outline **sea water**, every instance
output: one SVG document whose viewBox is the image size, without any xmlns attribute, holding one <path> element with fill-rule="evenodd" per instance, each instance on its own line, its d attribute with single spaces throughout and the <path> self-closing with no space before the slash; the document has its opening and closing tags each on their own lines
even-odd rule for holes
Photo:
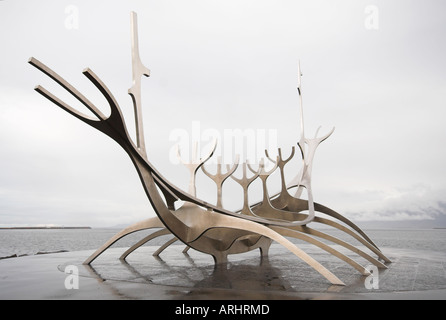
<svg viewBox="0 0 446 320">
<path fill-rule="evenodd" d="M 92 229 L 17 229 L 0 230 L 0 258 L 15 256 L 31 255 L 64 251 L 94 250 L 98 248 L 119 231 L 119 229 L 94 228 Z M 386 230 L 366 229 L 365 232 L 380 249 L 385 251 L 385 248 L 396 248 L 406 250 L 416 250 L 427 254 L 435 252 L 446 255 L 446 229 L 394 229 Z M 116 242 L 112 247 L 129 247 L 147 235 L 153 232 L 153 230 L 147 230 L 131 234 Z M 355 240 L 350 236 L 338 230 L 331 230 L 327 231 L 321 230 L 334 236 L 353 244 L 355 244 Z M 147 245 L 161 245 L 172 238 L 172 234 L 151 240 Z M 297 244 L 300 240 L 292 240 Z"/>
<path fill-rule="evenodd" d="M 0 259 L 5 257 L 29 255 L 67 251 L 95 250 L 105 243 L 110 238 L 120 231 L 120 229 L 98 228 L 90 229 L 4 229 L 0 230 Z M 153 230 L 147 230 L 134 233 L 127 236 L 116 242 L 112 247 L 129 247 L 147 235 L 153 232 Z M 172 235 L 157 238 L 147 243 L 150 245 L 162 245 L 172 237 Z"/>
</svg>

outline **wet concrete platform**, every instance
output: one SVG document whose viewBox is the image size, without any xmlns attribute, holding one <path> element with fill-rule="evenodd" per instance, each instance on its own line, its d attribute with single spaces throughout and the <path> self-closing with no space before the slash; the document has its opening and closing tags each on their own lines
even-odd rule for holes
<svg viewBox="0 0 446 320">
<path fill-rule="evenodd" d="M 94 261 L 89 267 L 81 263 L 94 251 L 80 251 L 30 256 L 0 260 L 0 299 L 139 299 L 162 300 L 267 300 L 304 299 L 409 299 L 446 299 L 446 253 L 414 251 L 388 248 L 382 248 L 383 252 L 392 260 L 387 269 L 380 269 L 378 275 L 372 278 L 363 276 L 346 263 L 310 245 L 301 245 L 303 249 L 340 278 L 347 285 L 343 286 L 332 286 L 326 279 L 281 246 L 273 244 L 268 258 L 261 258 L 258 251 L 229 257 L 229 264 L 224 268 L 215 268 L 211 257 L 190 249 L 187 255 L 182 253 L 184 247 L 179 245 L 169 247 L 159 258 L 151 255 L 159 248 L 154 246 L 141 247 L 123 261 L 118 258 L 127 248 L 112 248 Z M 344 251 L 348 255 L 365 266 L 370 263 Z M 78 282 L 73 281 L 72 269 L 79 272 Z M 77 285 L 79 288 L 66 289 Z"/>
</svg>

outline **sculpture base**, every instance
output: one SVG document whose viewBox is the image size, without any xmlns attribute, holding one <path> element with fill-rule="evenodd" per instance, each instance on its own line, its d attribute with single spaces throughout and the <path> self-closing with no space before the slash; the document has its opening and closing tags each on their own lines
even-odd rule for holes
<svg viewBox="0 0 446 320">
<path fill-rule="evenodd" d="M 351 267 L 334 257 L 309 245 L 304 245 L 300 247 L 331 270 L 344 282 L 347 286 L 332 286 L 319 274 L 279 245 L 273 244 L 270 256 L 262 259 L 258 250 L 244 254 L 231 256 L 226 268 L 214 268 L 212 257 L 190 249 L 187 255 L 182 253 L 184 246 L 177 245 L 169 248 L 162 254 L 161 259 L 152 256 L 158 247 L 141 247 L 129 256 L 125 262 L 118 259 L 126 248 L 112 248 L 99 258 L 90 266 L 81 264 L 92 251 L 70 252 L 5 259 L 0 262 L 0 299 L 134 299 L 171 300 L 210 299 L 214 300 L 229 299 L 257 300 L 314 299 L 446 299 L 446 277 L 443 266 L 446 260 L 446 254 L 385 248 L 385 252 L 393 262 L 385 269 L 379 270 L 378 278 L 371 279 L 361 275 Z M 78 288 L 66 289 L 76 285 L 72 275 L 73 266 L 79 273 Z M 368 261 L 360 261 L 365 267 Z"/>
</svg>

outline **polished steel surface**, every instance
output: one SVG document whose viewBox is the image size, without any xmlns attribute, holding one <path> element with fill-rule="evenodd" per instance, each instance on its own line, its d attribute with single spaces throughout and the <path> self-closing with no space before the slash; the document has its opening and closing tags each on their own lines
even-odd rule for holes
<svg viewBox="0 0 446 320">
<path fill-rule="evenodd" d="M 231 169 L 228 166 L 228 169 L 226 173 L 222 173 L 222 160 L 220 156 L 217 159 L 217 171 L 215 174 L 211 174 L 204 166 L 201 167 L 202 171 L 210 178 L 214 181 L 217 187 L 217 201 L 216 206 L 222 208 L 223 208 L 222 197 L 223 184 L 226 180 L 228 178 L 234 173 L 238 166 L 239 158 L 238 154 L 234 164 Z"/>
<path fill-rule="evenodd" d="M 249 178 L 248 179 L 247 173 L 247 169 L 248 163 L 244 162 L 242 165 L 243 170 L 243 174 L 241 178 L 237 178 L 233 175 L 231 175 L 231 178 L 239 184 L 240 184 L 243 190 L 244 199 L 242 208 L 239 212 L 243 214 L 253 216 L 253 215 L 250 204 L 249 205 L 248 193 L 248 189 L 251 183 L 255 181 L 259 175 L 260 168 L 256 171 L 254 175 Z M 229 169 L 229 165 L 227 165 L 228 171 Z"/>
<path fill-rule="evenodd" d="M 134 107 L 135 117 L 135 122 L 137 143 L 137 147 L 145 157 L 147 159 L 144 135 L 142 116 L 141 91 L 141 77 L 143 76 L 150 77 L 150 70 L 144 66 L 140 59 L 139 50 L 138 34 L 137 21 L 137 16 L 135 12 L 131 12 L 131 23 L 132 65 L 133 85 L 128 91 L 129 95 L 131 95 Z"/>
<path fill-rule="evenodd" d="M 188 191 L 191 195 L 196 196 L 196 176 L 197 172 L 204 164 L 207 161 L 211 158 L 215 151 L 217 146 L 217 141 L 218 140 L 214 139 L 213 146 L 208 153 L 208 154 L 203 157 L 198 157 L 198 142 L 194 142 L 191 161 L 187 161 L 182 158 L 179 145 L 177 145 L 177 156 L 180 161 L 188 168 L 190 172 L 190 176 L 189 187 Z"/>
<path fill-rule="evenodd" d="M 217 174 L 210 174 L 203 164 L 215 153 L 216 141 L 210 152 L 203 159 L 197 156 L 197 144 L 194 145 L 193 159 L 189 161 L 182 160 L 179 148 L 178 156 L 191 172 L 188 193 L 170 183 L 149 161 L 146 152 L 143 129 L 142 116 L 140 82 L 142 75 L 148 76 L 151 72 L 142 65 L 139 55 L 136 21 L 136 13 L 131 13 L 132 33 L 132 55 L 133 85 L 129 91 L 135 108 L 136 144 L 131 139 L 118 103 L 105 85 L 94 72 L 87 68 L 83 73 L 102 94 L 106 98 L 111 110 L 110 116 L 106 117 L 103 113 L 77 90 L 47 66 L 34 58 L 29 59 L 29 63 L 50 77 L 88 108 L 96 118 L 85 116 L 39 85 L 34 89 L 55 104 L 82 121 L 102 132 L 117 142 L 129 156 L 137 171 L 145 192 L 157 216 L 136 223 L 122 230 L 89 257 L 84 263 L 90 264 L 116 241 L 129 234 L 142 230 L 156 228 L 160 229 L 136 243 L 121 255 L 121 259 L 125 259 L 129 254 L 151 239 L 171 233 L 174 237 L 153 254 L 157 255 L 178 239 L 185 244 L 187 249 L 191 248 L 212 256 L 217 266 L 224 266 L 229 254 L 237 254 L 259 249 L 263 255 L 267 255 L 272 241 L 276 241 L 318 272 L 332 284 L 343 285 L 342 281 L 325 267 L 287 238 L 290 237 L 302 240 L 322 249 L 350 265 L 362 274 L 368 274 L 367 270 L 345 254 L 316 238 L 320 238 L 339 245 L 364 258 L 380 268 L 387 268 L 384 264 L 363 251 L 344 241 L 307 226 L 311 223 L 321 223 L 345 232 L 360 242 L 386 262 L 390 262 L 360 228 L 338 213 L 326 207 L 314 202 L 311 181 L 312 164 L 317 146 L 332 134 L 334 129 L 324 136 L 317 138 L 318 131 L 313 139 L 309 139 L 304 136 L 300 65 L 298 79 L 298 88 L 301 116 L 301 138 L 298 144 L 302 157 L 302 169 L 293 181 L 287 185 L 285 181 L 284 166 L 295 156 L 295 147 L 291 151 L 291 155 L 286 159 L 282 158 L 281 148 L 276 159 L 271 159 L 267 150 L 266 155 L 274 164 L 273 169 L 267 170 L 263 159 L 256 170 L 246 163 L 242 163 L 243 177 L 237 179 L 234 175 L 238 167 L 238 160 L 223 173 L 221 159 L 217 163 Z M 242 210 L 234 212 L 223 208 L 222 185 L 230 177 L 241 185 L 244 193 L 244 203 Z M 199 168 L 217 184 L 217 205 L 212 205 L 196 197 L 196 173 Z M 250 205 L 248 201 L 248 190 L 251 183 L 258 178 L 262 181 L 263 200 L 259 203 Z M 281 192 L 270 197 L 266 180 L 279 167 L 281 179 Z M 335 221 L 316 216 L 316 212 L 320 212 L 345 223 L 347 227 Z M 290 187 L 297 187 L 297 192 L 293 197 L 289 192 Z M 305 188 L 308 200 L 300 198 Z M 255 175 L 247 177 L 247 166 Z"/>
</svg>

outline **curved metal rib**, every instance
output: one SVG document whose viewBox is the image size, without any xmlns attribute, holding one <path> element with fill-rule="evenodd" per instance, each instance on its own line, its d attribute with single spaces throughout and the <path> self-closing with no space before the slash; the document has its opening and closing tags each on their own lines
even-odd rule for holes
<svg viewBox="0 0 446 320">
<path fill-rule="evenodd" d="M 375 243 L 368 237 L 366 233 L 355 224 L 351 221 L 345 217 L 333 210 L 329 208 L 318 203 L 314 203 L 315 210 L 337 219 L 342 222 L 349 226 L 359 234 L 368 242 L 372 245 L 378 250 L 380 250 L 379 249 Z"/>
<path fill-rule="evenodd" d="M 312 216 L 310 213 L 306 218 L 302 220 L 298 220 L 297 217 L 293 211 L 279 209 L 273 206 L 270 200 L 271 197 L 269 196 L 267 184 L 267 180 L 269 176 L 278 166 L 279 160 L 279 155 L 276 161 L 274 161 L 275 164 L 273 168 L 267 172 L 264 168 L 264 160 L 262 159 L 259 166 L 260 171 L 259 176 L 262 181 L 263 193 L 263 198 L 262 202 L 255 206 L 251 206 L 250 210 L 255 217 L 260 217 L 268 219 L 273 222 L 284 221 L 289 221 L 290 225 L 283 227 L 289 227 L 293 226 L 304 225 L 310 222 L 314 219 L 314 211 Z M 255 172 L 249 164 L 248 163 L 248 168 L 253 172 Z"/>
<path fill-rule="evenodd" d="M 314 222 L 324 224 L 335 228 L 346 233 L 347 234 L 351 236 L 362 244 L 375 254 L 381 259 L 385 261 L 386 263 L 390 263 L 391 262 L 389 258 L 388 258 L 378 249 L 371 243 L 350 229 L 332 220 L 319 217 L 315 217 Z"/>
<path fill-rule="evenodd" d="M 278 148 L 277 164 L 280 171 L 281 183 L 281 190 L 278 196 L 274 198 L 274 200 L 270 199 L 271 204 L 278 209 L 283 209 L 288 207 L 289 202 L 292 202 L 295 198 L 290 195 L 287 188 L 284 170 L 285 165 L 292 159 L 295 153 L 295 148 L 293 145 L 290 156 L 286 159 L 283 159 L 282 154 L 281 148 Z M 274 162 L 269 155 L 268 150 L 264 150 L 266 155 L 270 161 Z"/>
<path fill-rule="evenodd" d="M 306 226 L 301 227 L 294 227 L 293 229 L 296 230 L 299 228 L 299 231 L 319 237 L 325 239 L 342 246 L 347 249 L 357 254 L 367 260 L 371 263 L 379 268 L 387 269 L 387 266 L 358 248 L 340 239 L 330 235 L 321 231 L 316 230 Z"/>
<path fill-rule="evenodd" d="M 188 191 L 191 195 L 196 196 L 196 174 L 199 168 L 203 166 L 205 162 L 209 160 L 212 156 L 216 149 L 217 141 L 214 137 L 212 146 L 213 145 L 208 154 L 203 157 L 198 157 L 198 142 L 194 142 L 194 146 L 193 148 L 191 161 L 187 162 L 183 160 L 180 152 L 179 145 L 177 145 L 177 156 L 180 161 L 189 169 L 190 173 L 190 178 L 189 187 Z"/>
<path fill-rule="evenodd" d="M 119 232 L 114 236 L 107 241 L 104 245 L 99 248 L 91 255 L 87 258 L 83 264 L 89 264 L 92 262 L 107 249 L 117 241 L 122 238 L 132 233 L 143 230 L 147 229 L 156 228 L 163 228 L 164 226 L 158 217 L 154 217 L 136 223 L 124 229 Z"/>
<path fill-rule="evenodd" d="M 370 273 L 369 271 L 359 264 L 352 259 L 331 247 L 327 245 L 322 242 L 311 237 L 306 234 L 295 231 L 297 230 L 292 230 L 287 228 L 277 227 L 272 227 L 273 230 L 284 236 L 292 237 L 298 239 L 305 241 L 318 247 L 330 253 L 353 267 L 357 270 L 363 275 L 369 275 Z"/>
<path fill-rule="evenodd" d="M 86 123 L 92 126 L 95 126 L 101 120 L 107 119 L 85 96 L 83 96 L 80 92 L 67 82 L 55 72 L 38 60 L 32 57 L 28 62 L 35 67 L 41 71 L 46 74 L 65 89 L 85 106 L 96 116 L 98 120 L 90 117 L 76 110 L 61 100 L 56 97 L 40 85 L 36 86 L 35 90 L 60 107 L 77 118 Z"/>
<path fill-rule="evenodd" d="M 222 197 L 222 192 L 223 184 L 229 176 L 231 176 L 237 168 L 239 163 L 239 155 L 237 155 L 235 161 L 233 165 L 226 173 L 222 173 L 222 161 L 220 155 L 217 159 L 217 170 L 216 174 L 212 174 L 208 172 L 204 165 L 202 166 L 201 167 L 202 171 L 210 178 L 214 181 L 217 187 L 217 202 L 216 206 L 220 208 L 223 208 Z"/>
<path fill-rule="evenodd" d="M 119 259 L 121 260 L 125 260 L 128 255 L 151 240 L 157 237 L 165 235 L 170 234 L 170 230 L 164 228 L 162 229 L 157 231 L 145 237 L 132 246 L 128 249 L 121 255 Z"/>
<path fill-rule="evenodd" d="M 256 215 L 261 216 L 263 212 L 269 211 L 273 211 L 279 213 L 275 208 L 273 208 L 270 202 L 270 198 L 267 185 L 267 179 L 277 168 L 278 160 L 277 156 L 277 161 L 273 161 L 274 165 L 268 172 L 265 168 L 264 158 L 262 158 L 259 164 L 259 168 L 258 175 L 262 182 L 263 194 L 263 198 L 262 202 L 256 209 Z M 256 175 L 256 172 L 249 163 L 247 163 L 250 170 Z M 280 216 L 277 217 L 280 219 Z"/>
<path fill-rule="evenodd" d="M 260 169 L 250 178 L 247 177 L 247 162 L 242 163 L 242 172 L 243 170 L 242 178 L 238 178 L 231 174 L 231 178 L 239 184 L 240 184 L 243 189 L 244 200 L 243 201 L 243 207 L 239 212 L 246 215 L 249 215 L 253 216 L 249 203 L 248 194 L 248 190 L 251 183 L 255 181 L 258 177 L 260 172 Z M 229 167 L 227 164 L 227 166 L 229 172 Z"/>
<path fill-rule="evenodd" d="M 199 251 L 209 253 L 214 256 L 218 255 L 220 251 L 210 248 L 208 240 L 202 237 L 206 231 L 215 228 L 229 228 L 231 229 L 251 232 L 265 236 L 280 243 L 293 253 L 311 266 L 333 284 L 340 285 L 344 285 L 342 281 L 321 265 L 315 260 L 282 236 L 275 232 L 271 228 L 255 222 L 226 215 L 217 214 L 208 210 L 204 210 L 199 207 L 194 208 L 186 207 L 182 213 L 178 212 L 175 216 L 183 216 L 183 221 L 193 222 L 188 216 L 195 216 L 195 223 L 186 227 L 181 220 L 173 221 L 173 217 L 165 206 L 156 188 L 151 174 L 144 176 L 143 183 L 156 212 L 166 225 L 175 226 L 183 225 L 180 229 L 176 230 L 176 236 L 184 242 L 188 243 L 192 247 Z M 136 161 L 136 166 L 140 169 L 140 161 Z"/>
<path fill-rule="evenodd" d="M 287 163 L 291 160 L 295 153 L 295 148 L 293 145 L 292 149 L 291 154 L 287 159 L 283 159 L 281 150 L 279 147 L 278 151 L 277 164 L 279 168 L 280 172 L 281 180 L 281 190 L 278 196 L 271 200 L 270 201 L 271 205 L 275 208 L 282 210 L 293 212 L 298 212 L 304 210 L 300 205 L 301 203 L 299 199 L 290 195 L 287 188 L 285 179 L 284 168 Z M 305 182 L 309 197 L 308 203 L 309 205 L 308 207 L 309 213 L 300 223 L 300 225 L 305 225 L 309 223 L 314 219 L 315 215 L 314 206 L 312 198 L 311 183 L 310 185 L 311 178 L 308 178 Z M 302 183 L 302 177 L 306 177 L 302 173 L 297 176 L 300 177 L 299 183 L 303 184 Z M 271 160 L 268 154 L 267 149 L 265 152 L 266 156 Z M 305 172 L 305 162 L 301 172 Z M 302 153 L 304 151 L 301 149 Z"/>
<path fill-rule="evenodd" d="M 273 240 L 278 242 L 318 272 L 333 284 L 336 285 L 345 285 L 343 282 L 313 258 L 307 254 L 302 250 L 271 228 L 250 221 L 222 215 L 219 215 L 214 218 L 209 220 L 205 217 L 207 224 L 207 229 L 218 228 L 224 228 L 239 229 L 244 231 L 248 231 L 265 236 Z M 195 241 L 199 240 L 197 237 Z"/>
<path fill-rule="evenodd" d="M 158 256 L 168 247 L 177 241 L 178 241 L 178 238 L 174 237 L 173 238 L 169 240 L 157 249 L 153 254 L 153 256 Z"/>
</svg>

